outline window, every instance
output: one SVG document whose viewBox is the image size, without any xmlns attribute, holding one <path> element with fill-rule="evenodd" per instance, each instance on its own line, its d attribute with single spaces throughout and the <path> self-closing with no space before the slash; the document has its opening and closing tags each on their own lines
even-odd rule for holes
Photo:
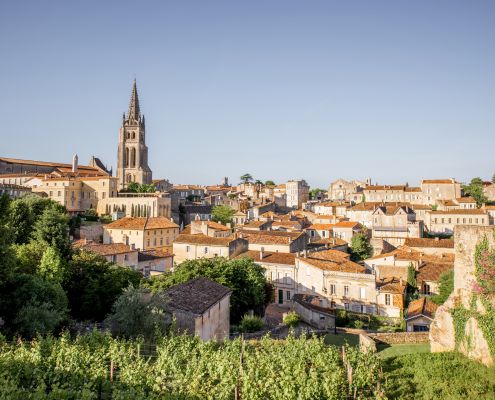
<svg viewBox="0 0 495 400">
<path fill-rule="evenodd" d="M 314 286 L 312 286 L 312 292 L 315 293 L 316 291 Z"/>
<path fill-rule="evenodd" d="M 386 305 L 390 305 L 391 303 L 391 295 L 389 294 L 385 294 L 385 303 Z"/>
<path fill-rule="evenodd" d="M 430 295 L 431 293 L 431 288 L 429 284 L 425 283 L 423 285 L 423 293 L 426 295 Z"/>
<path fill-rule="evenodd" d="M 362 299 L 366 298 L 366 288 L 362 287 L 360 289 L 360 298 Z"/>
<path fill-rule="evenodd" d="M 331 284 L 330 287 L 330 293 L 331 295 L 335 295 L 336 293 L 336 286 L 335 284 Z"/>
<path fill-rule="evenodd" d="M 345 285 L 347 286 L 344 286 L 344 296 L 348 296 L 349 294 L 349 286 Z"/>
<path fill-rule="evenodd" d="M 348 303 L 344 303 L 344 309 L 347 311 L 351 310 L 350 309 L 350 304 Z"/>
<path fill-rule="evenodd" d="M 128 260 L 128 256 L 126 253 L 124 256 L 124 260 L 127 261 Z"/>
<path fill-rule="evenodd" d="M 366 312 L 365 305 L 360 305 L 360 311 L 361 313 L 365 313 Z"/>
<path fill-rule="evenodd" d="M 204 254 L 208 254 L 208 247 L 205 247 L 204 250 Z"/>
<path fill-rule="evenodd" d="M 287 300 L 291 300 L 291 293 L 290 291 L 286 291 L 286 298 Z"/>
</svg>

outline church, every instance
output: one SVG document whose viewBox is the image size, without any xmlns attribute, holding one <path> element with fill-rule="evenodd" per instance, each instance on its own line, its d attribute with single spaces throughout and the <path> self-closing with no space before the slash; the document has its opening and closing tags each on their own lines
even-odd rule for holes
<svg viewBox="0 0 495 400">
<path fill-rule="evenodd" d="M 123 115 L 122 125 L 119 131 L 119 137 L 117 167 L 118 189 L 124 191 L 129 183 L 134 182 L 141 184 L 148 184 L 152 183 L 152 172 L 148 165 L 148 148 L 145 142 L 145 116 L 141 115 L 136 81 L 134 80 L 129 108 L 127 114 Z"/>
</svg>

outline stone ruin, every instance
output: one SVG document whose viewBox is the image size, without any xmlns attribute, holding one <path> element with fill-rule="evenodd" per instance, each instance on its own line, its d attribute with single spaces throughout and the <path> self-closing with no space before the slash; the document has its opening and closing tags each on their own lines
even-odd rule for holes
<svg viewBox="0 0 495 400">
<path fill-rule="evenodd" d="M 456 349 L 454 323 L 451 310 L 461 305 L 468 309 L 472 308 L 471 301 L 473 292 L 473 284 L 476 280 L 474 273 L 475 269 L 475 253 L 476 245 L 486 236 L 491 247 L 495 246 L 493 235 L 494 227 L 468 226 L 457 226 L 454 233 L 455 249 L 454 278 L 454 290 L 444 304 L 437 309 L 434 320 L 430 327 L 430 343 L 432 352 L 441 352 L 452 351 Z M 490 350 L 476 319 L 472 317 L 466 322 L 464 338 L 457 349 L 468 357 L 489 366 L 493 366 L 494 362 Z M 476 311 L 483 315 L 486 311 L 478 298 L 474 306 Z"/>
</svg>

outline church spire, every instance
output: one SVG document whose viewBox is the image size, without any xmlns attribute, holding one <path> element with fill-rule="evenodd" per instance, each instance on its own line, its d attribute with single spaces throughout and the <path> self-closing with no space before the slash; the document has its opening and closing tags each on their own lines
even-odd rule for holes
<svg viewBox="0 0 495 400">
<path fill-rule="evenodd" d="M 133 87 L 129 107 L 127 118 L 130 120 L 139 121 L 140 111 L 138 95 L 136 81 L 136 79 L 134 79 Z"/>
</svg>

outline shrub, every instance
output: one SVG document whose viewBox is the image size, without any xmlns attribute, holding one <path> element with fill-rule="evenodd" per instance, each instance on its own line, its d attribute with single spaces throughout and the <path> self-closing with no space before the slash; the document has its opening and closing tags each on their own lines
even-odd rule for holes
<svg viewBox="0 0 495 400">
<path fill-rule="evenodd" d="M 284 317 L 283 322 L 286 325 L 290 327 L 294 327 L 298 325 L 300 321 L 300 319 L 299 315 L 295 312 L 291 311 Z"/>
<path fill-rule="evenodd" d="M 360 320 L 355 320 L 353 324 L 354 326 L 354 328 L 359 329 L 363 329 L 364 327 L 364 322 Z"/>
<path fill-rule="evenodd" d="M 264 324 L 262 320 L 259 316 L 254 316 L 244 315 L 239 325 L 239 331 L 244 333 L 260 331 L 263 328 Z"/>
</svg>

